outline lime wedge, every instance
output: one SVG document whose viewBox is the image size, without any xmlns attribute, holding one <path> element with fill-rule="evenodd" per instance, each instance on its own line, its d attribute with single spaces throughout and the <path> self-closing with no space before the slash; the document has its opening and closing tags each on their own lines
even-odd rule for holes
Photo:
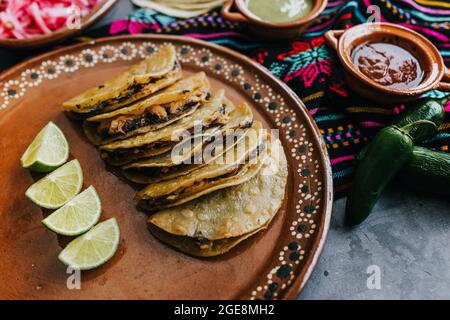
<svg viewBox="0 0 450 320">
<path fill-rule="evenodd" d="M 96 224 L 100 217 L 102 208 L 100 199 L 94 187 L 91 186 L 84 191 L 65 204 L 64 206 L 54 212 L 42 221 L 43 224 L 53 231 L 61 235 L 72 236 L 79 235 L 86 232 Z"/>
<path fill-rule="evenodd" d="M 120 231 L 115 217 L 110 219 L 100 223 L 84 234 L 78 237 L 68 244 L 64 250 L 58 256 L 59 260 L 68 266 L 82 270 L 87 270 L 95 268 L 107 262 L 115 253 L 118 247 L 120 239 Z"/>
<path fill-rule="evenodd" d="M 49 122 L 37 135 L 21 157 L 22 166 L 36 172 L 48 172 L 52 171 L 66 162 L 69 156 L 69 145 L 63 133 L 53 122 Z"/>
<path fill-rule="evenodd" d="M 50 209 L 56 209 L 60 207 L 77 195 L 82 188 L 83 178 L 82 170 L 78 160 L 72 160 L 54 171 L 32 185 L 28 189 L 25 194 L 33 202 L 42 207 Z"/>
</svg>

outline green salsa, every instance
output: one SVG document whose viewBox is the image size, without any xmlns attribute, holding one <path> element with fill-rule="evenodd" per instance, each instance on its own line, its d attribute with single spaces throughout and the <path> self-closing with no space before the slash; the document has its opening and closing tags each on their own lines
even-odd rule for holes
<svg viewBox="0 0 450 320">
<path fill-rule="evenodd" d="M 308 14 L 311 10 L 313 6 L 313 0 L 245 0 L 248 10 L 263 20 L 279 23 L 289 22 L 297 20 L 302 18 Z"/>
</svg>

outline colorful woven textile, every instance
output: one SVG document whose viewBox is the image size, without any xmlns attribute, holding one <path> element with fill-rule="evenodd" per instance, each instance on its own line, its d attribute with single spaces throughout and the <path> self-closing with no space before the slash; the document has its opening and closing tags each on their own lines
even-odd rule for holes
<svg viewBox="0 0 450 320">
<path fill-rule="evenodd" d="M 384 0 L 356 0 L 352 1 L 330 0 L 326 9 L 316 23 L 303 35 L 296 40 L 269 43 L 259 41 L 245 33 L 239 25 L 225 21 L 217 10 L 194 19 L 178 20 L 149 10 L 139 9 L 127 19 L 113 22 L 108 29 L 97 30 L 95 35 L 138 33 L 160 33 L 177 34 L 205 40 L 231 48 L 249 56 L 266 67 L 275 75 L 288 84 L 304 102 L 317 123 L 327 145 L 332 166 L 336 197 L 342 196 L 350 186 L 355 155 L 362 146 L 381 128 L 398 114 L 407 109 L 408 105 L 393 105 L 388 108 L 382 108 L 374 103 L 358 97 L 347 88 L 343 78 L 343 71 L 335 52 L 325 44 L 323 33 L 330 29 L 344 29 L 367 21 L 372 17 L 374 12 L 380 12 L 381 21 L 394 22 L 420 32 L 437 45 L 448 67 L 450 63 L 450 1 L 415 0 L 392 1 Z M 448 152 L 450 141 L 450 103 L 446 105 L 447 116 L 437 135 L 428 141 L 425 145 Z M 437 91 L 426 93 L 426 97 L 445 98 L 447 94 Z"/>
</svg>

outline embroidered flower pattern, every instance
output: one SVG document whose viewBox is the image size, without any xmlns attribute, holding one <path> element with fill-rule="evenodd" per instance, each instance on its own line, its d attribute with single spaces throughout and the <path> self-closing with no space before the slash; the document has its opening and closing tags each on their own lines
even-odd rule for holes
<svg viewBox="0 0 450 320">
<path fill-rule="evenodd" d="M 331 75 L 332 56 L 331 52 L 324 46 L 324 39 L 320 37 L 307 42 L 293 42 L 291 51 L 277 55 L 279 60 L 290 64 L 289 70 L 284 79 L 284 81 L 288 82 L 295 78 L 300 77 L 306 87 L 310 87 L 322 73 L 327 75 Z"/>
</svg>

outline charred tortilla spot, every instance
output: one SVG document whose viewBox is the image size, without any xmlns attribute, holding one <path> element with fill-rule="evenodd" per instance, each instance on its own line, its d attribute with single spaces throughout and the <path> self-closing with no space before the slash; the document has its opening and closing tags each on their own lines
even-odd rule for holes
<svg viewBox="0 0 450 320">
<path fill-rule="evenodd" d="M 200 236 L 196 238 L 196 241 L 200 244 L 207 244 L 211 241 L 210 240 L 202 236 Z"/>
<path fill-rule="evenodd" d="M 118 149 L 113 152 L 109 152 L 105 151 L 101 152 L 102 158 L 108 158 L 111 165 L 123 165 L 130 162 L 147 156 L 147 154 L 153 151 L 158 150 L 165 150 L 165 148 L 171 148 L 177 142 L 159 142 L 144 146 L 139 148 L 125 149 Z"/>
<path fill-rule="evenodd" d="M 217 177 L 194 182 L 193 184 L 187 187 L 184 187 L 169 195 L 164 197 L 153 199 L 146 199 L 140 200 L 140 205 L 148 210 L 151 208 L 159 209 L 157 208 L 174 203 L 181 197 L 186 194 L 192 193 L 196 190 L 202 189 L 202 187 L 206 186 L 216 181 L 230 177 L 234 176 L 239 171 L 240 167 L 238 165 L 237 168 L 231 172 Z"/>
<path fill-rule="evenodd" d="M 213 244 L 214 243 L 210 240 L 202 236 L 198 236 L 200 237 L 195 238 L 195 244 L 202 250 L 206 250 L 211 248 Z"/>
</svg>

